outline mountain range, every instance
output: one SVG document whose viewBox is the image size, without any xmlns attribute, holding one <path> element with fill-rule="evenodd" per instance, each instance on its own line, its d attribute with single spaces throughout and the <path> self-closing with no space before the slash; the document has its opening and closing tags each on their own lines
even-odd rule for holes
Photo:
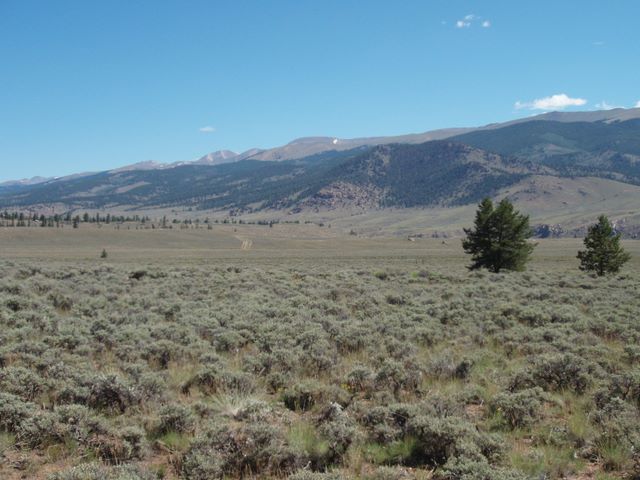
<svg viewBox="0 0 640 480">
<path fill-rule="evenodd" d="M 226 150 L 210 153 L 195 161 L 164 164 L 144 162 L 104 172 L 79 174 L 61 178 L 8 182 L 0 185 L 0 209 L 54 210 L 59 212 L 92 210 L 145 211 L 170 208 L 200 211 L 231 211 L 248 214 L 263 211 L 289 213 L 328 211 L 344 209 L 437 208 L 474 204 L 484 196 L 513 195 L 515 190 L 529 202 L 539 202 L 548 195 L 539 179 L 555 179 L 566 184 L 568 189 L 577 188 L 576 178 L 591 179 L 589 195 L 597 195 L 598 185 L 606 183 L 608 194 L 640 185 L 640 109 L 616 109 L 590 112 L 555 112 L 477 128 L 454 128 L 400 136 L 345 139 L 330 137 L 311 137 L 298 139 L 280 147 L 269 149 L 253 149 L 239 154 Z M 640 201 L 626 205 L 631 217 L 640 213 Z M 530 191 L 518 189 L 525 184 Z"/>
</svg>

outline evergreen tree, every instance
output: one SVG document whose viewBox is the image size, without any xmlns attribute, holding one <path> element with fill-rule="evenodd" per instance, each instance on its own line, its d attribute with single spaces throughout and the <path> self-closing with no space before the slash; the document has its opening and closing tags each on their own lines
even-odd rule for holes
<svg viewBox="0 0 640 480">
<path fill-rule="evenodd" d="M 630 259 L 630 255 L 620 246 L 620 240 L 621 234 L 615 232 L 611 223 L 605 215 L 601 215 L 598 219 L 597 223 L 588 228 L 588 233 L 584 240 L 585 250 L 579 251 L 577 257 L 581 263 L 579 268 L 584 271 L 595 271 L 598 276 L 602 276 L 608 273 L 615 273 L 619 271 L 620 267 Z"/>
<path fill-rule="evenodd" d="M 528 216 L 520 214 L 507 199 L 502 200 L 495 208 L 490 198 L 485 198 L 479 205 L 476 216 L 473 229 L 464 229 L 467 238 L 462 241 L 465 252 L 472 255 L 472 264 L 467 268 L 472 269 L 486 268 L 491 271 L 497 273 L 503 270 L 509 270 L 522 271 L 534 248 L 527 240 L 531 235 Z"/>
</svg>

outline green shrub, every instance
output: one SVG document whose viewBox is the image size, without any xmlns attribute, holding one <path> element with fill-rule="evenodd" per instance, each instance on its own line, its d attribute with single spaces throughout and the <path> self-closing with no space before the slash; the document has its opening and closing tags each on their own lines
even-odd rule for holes
<svg viewBox="0 0 640 480">
<path fill-rule="evenodd" d="M 95 449 L 99 457 L 108 462 L 113 464 L 117 464 L 135 459 L 142 459 L 147 448 L 146 436 L 144 431 L 138 427 L 130 426 L 131 427 L 118 428 L 111 432 L 92 436 L 89 442 L 90 446 Z"/>
<path fill-rule="evenodd" d="M 470 359 L 466 358 L 456 361 L 451 353 L 446 351 L 431 361 L 429 369 L 429 373 L 433 376 L 440 379 L 466 379 L 469 375 L 473 363 Z"/>
<path fill-rule="evenodd" d="M 88 444 L 91 439 L 97 436 L 109 434 L 110 428 L 105 418 L 96 416 L 90 409 L 83 405 L 62 405 L 56 407 L 54 411 L 55 419 L 61 436 L 65 438 L 70 438 L 83 445 Z"/>
<path fill-rule="evenodd" d="M 385 388 L 391 390 L 396 397 L 403 390 L 410 390 L 415 391 L 418 387 L 422 378 L 422 371 L 415 365 L 411 363 L 402 363 L 392 359 L 386 359 L 382 364 L 376 373 L 375 382 L 377 388 Z"/>
<path fill-rule="evenodd" d="M 182 388 L 182 392 L 188 394 L 191 389 L 195 386 L 202 392 L 210 395 L 220 393 L 231 392 L 241 394 L 249 394 L 255 390 L 255 382 L 251 375 L 241 372 L 234 372 L 224 371 L 214 367 L 204 367 L 197 373 L 183 384 Z"/>
<path fill-rule="evenodd" d="M 283 403 L 289 410 L 296 411 L 306 411 L 311 409 L 324 395 L 324 386 L 311 382 L 302 382 L 294 385 L 283 392 L 282 397 Z"/>
<path fill-rule="evenodd" d="M 526 480 L 528 477 L 519 472 L 502 468 L 498 468 L 481 460 L 472 460 L 457 458 L 452 458 L 440 469 L 435 473 L 435 480 Z"/>
<path fill-rule="evenodd" d="M 607 390 L 609 395 L 621 398 L 634 404 L 640 409 L 640 369 L 635 369 L 635 370 L 619 375 L 614 375 L 611 380 Z"/>
<path fill-rule="evenodd" d="M 594 440 L 596 454 L 602 459 L 606 467 L 611 470 L 618 470 L 631 467 L 634 453 L 640 449 L 640 421 L 637 408 L 618 397 L 613 397 L 602 395 L 606 390 L 596 394 L 596 405 L 599 407 L 592 412 L 591 419 L 596 429 L 596 434 Z"/>
<path fill-rule="evenodd" d="M 496 395 L 492 400 L 490 406 L 492 413 L 500 415 L 504 420 L 509 428 L 512 429 L 527 427 L 531 425 L 539 419 L 541 415 L 542 403 L 544 396 L 541 388 L 535 386 L 535 388 L 523 390 L 513 393 L 507 392 Z"/>
<path fill-rule="evenodd" d="M 430 416 L 420 415 L 409 420 L 407 427 L 407 433 L 416 440 L 411 462 L 421 465 L 440 466 L 444 465 L 450 460 L 458 457 L 481 461 L 495 460 L 501 456 L 503 449 L 502 444 L 493 436 L 481 434 L 469 423 L 459 418 L 453 417 L 438 418 Z"/>
<path fill-rule="evenodd" d="M 46 387 L 45 381 L 38 375 L 29 369 L 22 367 L 14 367 L 13 366 L 0 369 L 0 390 L 16 395 L 27 401 L 35 401 L 39 395 L 43 393 Z"/>
<path fill-rule="evenodd" d="M 110 467 L 95 463 L 88 463 L 69 468 L 61 472 L 55 473 L 50 475 L 47 480 L 157 480 L 157 476 L 149 472 L 142 471 L 138 467 L 127 465 Z"/>
<path fill-rule="evenodd" d="M 198 437 L 184 455 L 182 462 L 182 473 L 187 480 L 205 480 L 217 478 L 221 478 L 225 475 L 240 476 L 247 470 L 259 475 L 290 473 L 303 466 L 309 460 L 288 446 L 285 436 L 275 427 L 266 423 L 257 422 L 247 425 L 230 426 L 226 425 L 212 425 Z"/>
<path fill-rule="evenodd" d="M 287 477 L 288 480 L 345 480 L 347 477 L 339 473 L 323 472 L 315 472 L 307 470 L 302 470 Z"/>
<path fill-rule="evenodd" d="M 375 376 L 371 369 L 363 365 L 355 365 L 347 375 L 344 382 L 350 392 L 357 393 L 364 393 L 369 394 L 373 391 Z"/>
<path fill-rule="evenodd" d="M 512 381 L 510 387 L 512 391 L 534 387 L 538 386 L 548 391 L 557 391 L 567 389 L 571 390 L 579 394 L 583 393 L 592 384 L 594 371 L 594 367 L 579 356 L 569 353 L 563 354 L 547 354 L 533 359 L 533 365 L 515 376 Z"/>
<path fill-rule="evenodd" d="M 195 417 L 188 407 L 180 405 L 168 405 L 161 408 L 159 412 L 159 424 L 157 430 L 158 434 L 164 434 L 171 431 L 179 433 L 183 433 L 192 432 L 195 426 Z"/>
<path fill-rule="evenodd" d="M 30 402 L 26 402 L 19 397 L 13 394 L 0 391 L 0 428 L 12 433 L 16 433 L 21 423 L 31 416 L 37 409 L 36 405 Z"/>
<path fill-rule="evenodd" d="M 400 465 L 411 464 L 417 447 L 416 439 L 412 437 L 408 436 L 399 440 L 387 441 L 384 443 L 368 443 L 363 447 L 364 456 L 368 461 L 376 465 Z"/>
<path fill-rule="evenodd" d="M 88 386 L 89 390 L 88 404 L 93 408 L 104 409 L 123 413 L 131 406 L 137 403 L 137 398 L 134 388 L 124 381 L 121 377 L 114 375 L 108 375 L 100 374 L 91 379 Z"/>
<path fill-rule="evenodd" d="M 338 403 L 331 403 L 321 414 L 321 416 L 318 427 L 318 432 L 327 444 L 327 452 L 324 460 L 326 464 L 331 465 L 341 462 L 343 456 L 355 438 L 356 432 L 356 426 L 354 421 L 343 409 Z"/>
</svg>

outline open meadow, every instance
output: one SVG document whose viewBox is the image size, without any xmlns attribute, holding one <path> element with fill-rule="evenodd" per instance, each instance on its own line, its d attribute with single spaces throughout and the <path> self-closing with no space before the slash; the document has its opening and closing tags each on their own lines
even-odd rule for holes
<svg viewBox="0 0 640 480">
<path fill-rule="evenodd" d="M 640 241 L 622 242 L 633 258 L 617 275 L 600 278 L 579 271 L 576 257 L 582 239 L 540 240 L 525 273 L 468 272 L 460 238 L 360 238 L 323 225 L 216 225 L 211 229 L 140 229 L 109 226 L 74 229 L 0 228 L 0 479 L 97 480 L 255 478 L 402 480 L 406 479 L 479 480 L 640 478 Z"/>
</svg>

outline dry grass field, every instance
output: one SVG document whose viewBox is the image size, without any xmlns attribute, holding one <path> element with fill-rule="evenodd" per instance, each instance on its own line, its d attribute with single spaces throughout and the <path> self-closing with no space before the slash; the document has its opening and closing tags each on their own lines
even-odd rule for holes
<svg viewBox="0 0 640 480">
<path fill-rule="evenodd" d="M 210 230 L 141 230 L 121 228 L 0 229 L 0 479 L 101 480 L 256 478 L 401 480 L 406 479 L 464 480 L 637 478 L 640 473 L 640 241 L 623 243 L 634 259 L 617 275 L 599 279 L 577 270 L 580 239 L 541 240 L 526 273 L 468 272 L 459 239 L 358 238 L 325 226 L 282 225 L 216 225 Z"/>
</svg>

